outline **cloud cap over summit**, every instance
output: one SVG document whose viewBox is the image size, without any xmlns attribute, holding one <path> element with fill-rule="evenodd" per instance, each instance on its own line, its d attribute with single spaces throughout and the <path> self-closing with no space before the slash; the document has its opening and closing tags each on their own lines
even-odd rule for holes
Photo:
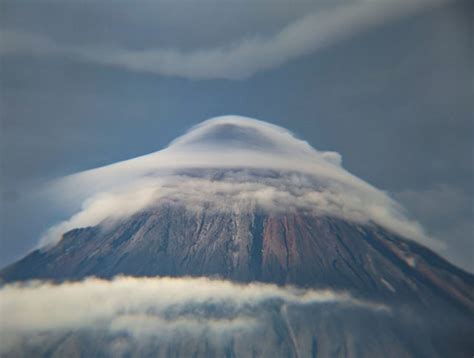
<svg viewBox="0 0 474 358">
<path fill-rule="evenodd" d="M 434 241 L 428 238 L 418 224 L 407 219 L 402 208 L 386 194 L 346 171 L 341 165 L 341 157 L 338 153 L 317 151 L 306 142 L 295 137 L 292 133 L 281 127 L 254 119 L 238 116 L 221 116 L 203 122 L 172 142 L 167 148 L 144 156 L 72 175 L 55 182 L 51 191 L 58 201 L 76 208 L 74 215 L 69 219 L 51 228 L 45 236 L 42 242 L 53 242 L 58 240 L 64 232 L 76 228 L 98 225 L 105 220 L 126 217 L 163 201 L 180 203 L 196 209 L 204 205 L 218 210 L 252 210 L 259 208 L 268 211 L 306 210 L 321 215 L 334 216 L 352 221 L 366 223 L 373 222 L 406 237 L 434 245 Z"/>
</svg>

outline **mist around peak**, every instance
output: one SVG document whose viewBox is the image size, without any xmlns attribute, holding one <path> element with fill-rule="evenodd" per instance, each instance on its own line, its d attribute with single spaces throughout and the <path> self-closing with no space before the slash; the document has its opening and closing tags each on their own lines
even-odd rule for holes
<svg viewBox="0 0 474 358">
<path fill-rule="evenodd" d="M 198 210 L 205 207 L 209 210 L 237 212 L 256 210 L 264 210 L 268 212 L 285 212 L 302 210 L 315 215 L 333 216 L 360 223 L 374 223 L 405 237 L 419 241 L 432 247 L 438 244 L 427 236 L 419 224 L 407 218 L 402 207 L 386 194 L 345 170 L 339 153 L 318 151 L 282 127 L 254 119 L 237 116 L 223 116 L 207 120 L 190 129 L 187 133 L 171 142 L 169 146 L 157 152 L 62 178 L 53 183 L 50 192 L 57 201 L 74 209 L 74 214 L 68 219 L 54 226 L 46 232 L 40 244 L 53 243 L 60 239 L 63 233 L 75 228 L 94 226 L 108 220 L 118 220 L 162 203 L 171 203 Z"/>
</svg>

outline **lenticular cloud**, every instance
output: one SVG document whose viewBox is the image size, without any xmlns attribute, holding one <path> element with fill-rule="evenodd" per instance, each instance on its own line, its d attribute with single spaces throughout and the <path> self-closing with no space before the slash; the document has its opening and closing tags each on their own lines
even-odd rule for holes
<svg viewBox="0 0 474 358">
<path fill-rule="evenodd" d="M 106 220 L 118 220 L 162 203 L 186 206 L 199 211 L 204 207 L 208 210 L 239 212 L 251 210 L 262 210 L 270 212 L 284 212 L 302 210 L 311 214 L 333 216 L 360 223 L 374 223 L 405 237 L 433 244 L 418 224 L 406 218 L 401 207 L 386 194 L 346 171 L 342 166 L 341 156 L 337 153 L 318 151 L 283 128 L 258 120 L 237 116 L 225 116 L 207 120 L 192 128 L 189 132 L 173 141 L 167 148 L 151 154 L 65 177 L 55 182 L 51 190 L 57 200 L 76 208 L 75 214 L 69 219 L 51 228 L 42 239 L 43 244 L 57 241 L 63 233 L 74 228 L 98 225 Z"/>
</svg>

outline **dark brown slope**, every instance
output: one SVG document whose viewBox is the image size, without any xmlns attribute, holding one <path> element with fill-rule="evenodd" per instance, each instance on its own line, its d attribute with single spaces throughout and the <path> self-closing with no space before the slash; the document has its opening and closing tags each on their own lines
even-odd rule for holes
<svg viewBox="0 0 474 358">
<path fill-rule="evenodd" d="M 474 277 L 453 266 L 426 248 L 373 225 L 359 225 L 335 218 L 311 216 L 300 214 L 273 215 L 262 213 L 218 213 L 209 209 L 198 212 L 175 206 L 162 205 L 115 224 L 73 230 L 65 234 L 61 241 L 50 248 L 34 252 L 0 272 L 1 278 L 6 282 L 33 279 L 52 279 L 60 281 L 95 276 L 108 278 L 120 274 L 139 276 L 173 275 L 216 276 L 239 281 L 260 281 L 344 290 L 368 300 L 383 303 L 390 310 L 382 311 L 334 304 L 283 306 L 278 302 L 268 302 L 251 313 L 260 321 L 260 328 L 251 334 L 234 332 L 224 341 L 217 341 L 208 335 L 170 337 L 144 340 L 125 333 L 98 329 L 43 332 L 40 340 L 24 337 L 3 353 L 5 357 L 19 357 L 81 356 L 92 357 L 117 356 L 117 346 L 123 350 L 120 356 L 135 357 L 151 356 L 156 357 L 365 357 L 464 357 L 472 354 L 474 347 L 471 337 L 474 326 Z M 224 311 L 210 310 L 217 318 Z"/>
<path fill-rule="evenodd" d="M 364 298 L 415 302 L 426 307 L 435 304 L 444 304 L 474 312 L 474 277 L 450 264 L 426 248 L 388 232 L 380 227 L 368 225 L 364 226 L 334 218 L 292 214 L 285 215 L 218 213 L 205 209 L 198 213 L 180 207 L 163 205 L 158 208 L 141 213 L 112 226 L 101 226 L 74 230 L 67 233 L 57 245 L 41 251 L 35 251 L 16 263 L 2 270 L 0 276 L 4 282 L 41 278 L 58 280 L 79 279 L 89 276 L 111 277 L 120 274 L 139 276 L 151 276 L 160 275 L 173 276 L 194 275 L 217 276 L 239 281 L 259 281 L 347 290 Z"/>
</svg>

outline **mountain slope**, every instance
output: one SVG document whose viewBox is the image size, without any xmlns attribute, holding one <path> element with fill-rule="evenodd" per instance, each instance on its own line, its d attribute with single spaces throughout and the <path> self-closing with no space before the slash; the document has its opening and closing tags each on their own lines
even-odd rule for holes
<svg viewBox="0 0 474 358">
<path fill-rule="evenodd" d="M 249 332 L 236 332 L 225 338 L 218 339 L 215 335 L 202 333 L 196 336 L 191 336 L 175 333 L 169 336 L 138 338 L 121 332 L 111 333 L 106 330 L 83 331 L 49 334 L 43 334 L 40 346 L 38 340 L 24 339 L 5 355 L 5 357 L 68 357 L 73 356 L 96 357 L 268 357 L 388 357 L 392 358 L 407 357 L 413 358 L 426 357 L 468 357 L 473 347 L 470 337 L 473 326 L 452 318 L 448 319 L 444 315 L 433 314 L 424 320 L 416 320 L 417 312 L 396 312 L 392 314 L 373 312 L 367 310 L 328 304 L 312 307 L 281 307 L 276 304 L 268 304 L 251 313 L 260 321 L 260 327 Z"/>
<path fill-rule="evenodd" d="M 311 216 L 306 214 L 216 213 L 211 210 L 203 210 L 198 213 L 176 205 L 162 205 L 152 210 L 146 211 L 108 227 L 92 227 L 70 231 L 54 246 L 36 251 L 0 272 L 0 276 L 4 282 L 29 279 L 53 279 L 58 280 L 79 279 L 89 276 L 109 278 L 119 274 L 139 276 L 215 276 L 243 282 L 258 281 L 347 290 L 362 297 L 403 301 L 410 300 L 426 305 L 446 301 L 455 306 L 474 311 L 474 277 L 456 268 L 422 246 L 393 234 L 377 226 L 354 224 L 335 218 Z"/>
<path fill-rule="evenodd" d="M 251 356 L 274 357 L 465 357 L 474 353 L 474 276 L 449 263 L 428 248 L 436 246 L 419 225 L 405 216 L 403 209 L 386 194 L 344 170 L 339 153 L 317 151 L 282 128 L 252 119 L 230 116 L 205 121 L 161 151 L 145 156 L 80 173 L 59 180 L 49 194 L 67 207 L 75 208 L 69 219 L 51 228 L 42 239 L 43 246 L 0 271 L 0 309 L 11 318 L 0 326 L 0 354 L 5 357 L 30 356 L 102 356 L 218 357 Z"/>
<path fill-rule="evenodd" d="M 426 248 L 374 225 L 359 225 L 335 218 L 292 214 L 283 215 L 229 213 L 221 214 L 204 210 L 197 215 L 195 211 L 173 205 L 163 205 L 110 225 L 77 229 L 66 233 L 61 241 L 49 248 L 36 251 L 1 271 L 0 275 L 5 282 L 34 279 L 79 280 L 93 275 L 109 279 L 119 274 L 137 276 L 212 276 L 241 282 L 260 281 L 328 289 L 346 292 L 369 302 L 383 302 L 389 309 L 382 311 L 336 304 L 298 305 L 270 301 L 247 312 L 259 322 L 258 328 L 232 332 L 218 339 L 209 332 L 195 333 L 146 333 L 146 337 L 102 328 L 45 332 L 37 339 L 22 338 L 5 352 L 5 357 L 28 356 L 66 356 L 181 357 L 188 356 L 203 357 L 276 356 L 299 357 L 464 357 L 474 349 L 470 334 L 474 329 L 473 297 L 474 277 L 448 263 Z M 210 314 L 212 320 L 226 320 L 228 309 L 211 302 L 209 307 L 188 307 L 182 316 Z M 172 319 L 176 309 L 163 313 L 167 320 Z M 108 307 L 105 301 L 102 310 L 107 311 Z"/>
</svg>

